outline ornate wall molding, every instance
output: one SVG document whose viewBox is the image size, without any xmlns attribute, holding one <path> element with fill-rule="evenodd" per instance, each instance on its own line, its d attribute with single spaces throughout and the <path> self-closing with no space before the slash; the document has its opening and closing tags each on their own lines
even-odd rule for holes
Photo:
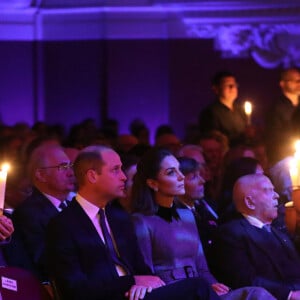
<svg viewBox="0 0 300 300">
<path fill-rule="evenodd" d="M 188 35 L 192 37 L 214 39 L 215 43 L 215 48 L 221 52 L 223 57 L 247 57 L 251 56 L 258 64 L 265 68 L 273 68 L 281 66 L 285 67 L 294 66 L 300 66 L 300 24 L 284 24 L 280 25 L 268 24 L 262 24 L 258 25 L 199 25 L 191 26 L 188 30 Z"/>
<path fill-rule="evenodd" d="M 108 7 L 105 0 L 1 0 L 0 9 L 0 40 L 23 40 L 34 41 L 105 39 L 165 39 L 188 38 L 207 38 L 214 39 L 216 49 L 220 51 L 224 57 L 243 57 L 252 56 L 257 63 L 266 68 L 274 68 L 280 66 L 300 65 L 300 0 L 289 0 L 255 1 L 207 1 L 125 0 L 111 0 Z"/>
</svg>

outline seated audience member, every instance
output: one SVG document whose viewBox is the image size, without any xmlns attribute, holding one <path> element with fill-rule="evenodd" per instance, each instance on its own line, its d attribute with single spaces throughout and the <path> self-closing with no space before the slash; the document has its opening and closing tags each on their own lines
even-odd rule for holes
<svg viewBox="0 0 300 300">
<path fill-rule="evenodd" d="M 216 201 L 217 194 L 217 190 L 219 189 L 222 172 L 223 162 L 224 156 L 228 149 L 228 141 L 225 136 L 217 132 L 210 132 L 201 136 L 199 140 L 199 145 L 203 150 L 204 157 L 208 168 L 210 170 L 211 178 L 206 181 L 205 188 L 205 194 L 207 197 Z"/>
<path fill-rule="evenodd" d="M 153 148 L 142 158 L 138 164 L 133 186 L 132 194 L 137 213 L 133 214 L 133 218 L 140 248 L 144 257 L 146 263 L 150 269 L 168 284 L 175 282 L 183 278 L 190 278 L 192 277 L 203 278 L 211 285 L 213 290 L 223 299 L 273 299 L 263 297 L 270 296 L 266 291 L 253 287 L 232 291 L 226 286 L 215 279 L 208 269 L 193 214 L 188 209 L 177 209 L 174 204 L 174 200 L 175 196 L 184 194 L 184 177 L 179 168 L 179 163 L 175 157 L 168 151 L 164 149 Z M 244 295 L 249 293 L 247 298 Z"/>
<path fill-rule="evenodd" d="M 79 152 L 80 151 L 76 148 L 70 147 L 64 147 L 63 149 L 66 154 L 72 163 L 74 162 Z"/>
<path fill-rule="evenodd" d="M 126 178 L 121 168 L 122 164 L 119 155 L 111 149 L 103 146 L 90 146 L 83 150 L 78 156 L 74 164 L 74 171 L 79 187 L 78 193 L 75 200 L 58 216 L 49 222 L 47 237 L 47 248 L 49 271 L 64 299 L 85 300 L 106 300 L 110 299 L 119 300 L 128 298 L 132 300 L 144 299 L 149 300 L 170 299 L 174 300 L 219 299 L 204 281 L 193 278 L 165 286 L 164 282 L 158 277 L 152 275 L 151 271 L 145 264 L 139 249 L 130 216 L 122 210 L 108 203 L 115 198 L 124 196 Z"/>
<path fill-rule="evenodd" d="M 117 137 L 117 139 L 116 144 L 114 148 L 120 155 L 127 153 L 135 146 L 138 144 L 138 140 L 134 135 L 126 134 L 122 134 Z"/>
<path fill-rule="evenodd" d="M 203 150 L 200 146 L 191 144 L 186 144 L 181 147 L 178 151 L 176 155 L 179 158 L 184 157 L 193 159 L 201 165 L 201 173 L 205 181 L 210 181 L 212 177 L 211 172 L 207 165 L 204 157 Z"/>
<path fill-rule="evenodd" d="M 204 157 L 202 148 L 200 146 L 191 144 L 186 144 L 181 147 L 176 154 L 177 157 L 187 157 L 191 158 L 195 160 L 200 164 L 204 164 L 206 163 Z"/>
<path fill-rule="evenodd" d="M 50 219 L 58 214 L 68 204 L 66 200 L 70 192 L 74 190 L 75 177 L 73 173 L 72 166 L 69 159 L 61 147 L 46 143 L 32 150 L 28 164 L 28 169 L 31 182 L 33 186 L 33 193 L 19 206 L 15 210 L 12 217 L 15 227 L 16 234 L 20 237 L 23 242 L 28 254 L 34 265 L 35 269 L 41 280 L 48 281 L 45 258 L 45 239 L 46 227 Z"/>
<path fill-rule="evenodd" d="M 261 139 L 263 138 L 257 138 L 252 141 L 250 145 L 255 155 L 255 157 L 259 162 L 265 172 L 268 172 L 269 166 L 269 161 L 267 156 L 266 147 L 266 143 Z"/>
<path fill-rule="evenodd" d="M 181 146 L 181 143 L 178 137 L 173 133 L 165 133 L 158 136 L 155 141 L 155 146 L 159 147 L 163 147 L 167 149 L 173 153 L 174 154 L 176 153 Z"/>
<path fill-rule="evenodd" d="M 218 210 L 220 217 L 222 223 L 229 218 L 235 210 L 232 198 L 233 186 L 237 179 L 245 175 L 252 174 L 263 174 L 263 170 L 257 159 L 250 157 L 240 157 L 230 162 L 225 168 L 223 172 L 221 188 L 219 192 L 218 199 Z"/>
<path fill-rule="evenodd" d="M 135 119 L 130 123 L 129 127 L 130 133 L 135 136 L 138 140 L 138 143 L 142 145 L 150 145 L 149 138 L 150 140 L 150 133 L 149 129 L 146 125 L 143 120 L 139 119 Z"/>
<path fill-rule="evenodd" d="M 178 159 L 180 166 L 180 171 L 185 175 L 184 182 L 185 192 L 183 195 L 179 195 L 175 201 L 177 207 L 180 208 L 190 209 L 193 212 L 206 258 L 210 266 L 212 261 L 211 253 L 213 244 L 215 239 L 216 230 L 217 228 L 218 216 L 214 210 L 207 202 L 204 197 L 204 185 L 205 181 L 202 173 L 203 167 L 192 158 L 182 157 Z"/>
<path fill-rule="evenodd" d="M 246 175 L 238 179 L 234 186 L 233 193 L 233 199 L 237 210 L 240 214 L 238 218 L 226 223 L 219 227 L 219 239 L 217 244 L 218 254 L 219 272 L 218 277 L 234 288 L 236 288 L 246 285 L 253 285 L 263 287 L 273 294 L 278 300 L 291 300 L 300 299 L 300 261 L 299 256 L 288 236 L 270 225 L 277 216 L 278 195 L 274 190 L 274 188 L 269 178 L 261 174 Z"/>
<path fill-rule="evenodd" d="M 114 205 L 120 206 L 129 213 L 131 213 L 133 209 L 133 207 L 131 197 L 131 193 L 133 181 L 133 178 L 136 173 L 136 167 L 139 160 L 138 156 L 127 154 L 121 156 L 122 168 L 123 171 L 126 177 L 125 188 L 125 195 L 113 201 Z"/>
</svg>

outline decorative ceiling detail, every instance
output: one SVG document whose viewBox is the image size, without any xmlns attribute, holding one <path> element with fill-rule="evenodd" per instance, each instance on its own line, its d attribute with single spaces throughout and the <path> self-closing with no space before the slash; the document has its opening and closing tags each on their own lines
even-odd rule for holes
<svg viewBox="0 0 300 300">
<path fill-rule="evenodd" d="M 296 66 L 300 67 L 300 25 L 293 24 L 279 25 L 270 24 L 252 25 L 213 25 L 193 24 L 188 29 L 188 35 L 191 37 L 215 39 L 215 49 L 221 51 L 223 57 L 236 57 L 238 58 L 251 56 L 258 64 L 265 68 L 270 68 Z"/>
<path fill-rule="evenodd" d="M 241 1 L 223 0 L 214 1 L 176 0 L 114 0 L 108 1 L 96 0 L 0 0 L 0 40 L 21 40 L 34 41 L 108 39 L 178 39 L 199 38 L 214 39 L 216 50 L 220 51 L 223 57 L 252 57 L 261 67 L 270 68 L 295 66 L 300 66 L 300 0 L 245 0 Z"/>
</svg>

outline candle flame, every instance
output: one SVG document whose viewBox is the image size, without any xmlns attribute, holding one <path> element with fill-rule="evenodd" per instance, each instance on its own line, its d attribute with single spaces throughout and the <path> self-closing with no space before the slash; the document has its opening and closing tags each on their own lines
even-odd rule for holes
<svg viewBox="0 0 300 300">
<path fill-rule="evenodd" d="M 7 163 L 3 163 L 5 164 L 2 164 L 1 170 L 5 172 L 6 172 L 10 169 L 10 165 Z"/>
<path fill-rule="evenodd" d="M 245 111 L 246 115 L 249 115 L 247 116 L 251 115 L 252 111 L 252 106 L 251 102 L 247 101 L 245 101 L 244 106 Z"/>
<path fill-rule="evenodd" d="M 290 160 L 290 166 L 289 171 L 290 169 L 290 174 L 295 176 L 299 173 L 298 172 L 296 161 L 296 158 L 295 160 L 294 158 Z"/>
<path fill-rule="evenodd" d="M 295 148 L 296 152 L 299 152 L 300 150 L 300 140 L 296 140 L 295 144 Z"/>
</svg>

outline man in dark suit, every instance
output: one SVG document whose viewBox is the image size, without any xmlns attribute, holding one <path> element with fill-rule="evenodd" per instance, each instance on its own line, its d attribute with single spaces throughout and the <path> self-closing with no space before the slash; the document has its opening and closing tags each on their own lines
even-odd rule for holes
<svg viewBox="0 0 300 300">
<path fill-rule="evenodd" d="M 58 216 L 50 221 L 47 234 L 47 251 L 49 267 L 49 271 L 64 299 L 119 300 L 128 298 L 132 300 L 143 299 L 151 300 L 168 299 L 219 299 L 204 280 L 191 278 L 167 286 L 158 276 L 153 276 L 143 260 L 137 242 L 129 215 L 124 211 L 108 204 L 115 198 L 124 196 L 126 178 L 121 168 L 122 164 L 120 158 L 116 152 L 109 148 L 101 146 L 90 146 L 82 151 L 78 156 L 74 164 L 74 170 L 79 189 L 75 201 Z"/>
<path fill-rule="evenodd" d="M 204 197 L 205 184 L 205 180 L 203 175 L 204 171 L 203 165 L 199 164 L 195 159 L 187 157 L 179 157 L 178 160 L 180 164 L 180 170 L 185 176 L 184 182 L 185 186 L 185 194 L 178 196 L 175 203 L 178 208 L 184 208 L 189 209 L 193 212 L 204 251 L 207 261 L 211 270 L 214 268 L 214 258 L 212 254 L 215 237 L 217 229 L 218 216 L 212 206 L 208 203 Z"/>
<path fill-rule="evenodd" d="M 74 188 L 75 179 L 71 164 L 69 159 L 64 152 L 62 148 L 56 145 L 45 143 L 33 150 L 28 163 L 28 169 L 31 181 L 33 185 L 33 192 L 14 212 L 12 216 L 15 228 L 15 232 L 16 238 L 12 239 L 12 247 L 16 239 L 20 238 L 23 243 L 34 266 L 34 271 L 42 281 L 48 281 L 48 276 L 45 267 L 45 241 L 46 227 L 50 219 L 57 215 L 62 209 L 69 194 Z"/>
<path fill-rule="evenodd" d="M 238 179 L 234 186 L 233 193 L 233 199 L 237 210 L 240 214 L 239 217 L 228 222 L 219 227 L 219 240 L 216 247 L 220 273 L 218 275 L 219 279 L 223 279 L 225 283 L 235 288 L 248 285 L 262 286 L 274 295 L 278 300 L 291 300 L 300 299 L 300 260 L 298 254 L 288 236 L 270 226 L 272 221 L 277 217 L 278 196 L 269 178 L 263 175 L 254 174 L 244 176 Z"/>
</svg>

